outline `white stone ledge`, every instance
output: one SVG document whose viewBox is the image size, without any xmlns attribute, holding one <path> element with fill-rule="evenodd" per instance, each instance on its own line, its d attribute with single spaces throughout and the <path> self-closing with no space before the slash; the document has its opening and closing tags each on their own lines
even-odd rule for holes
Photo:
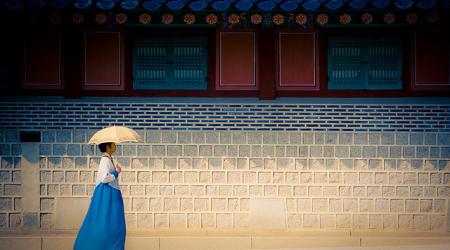
<svg viewBox="0 0 450 250">
<path fill-rule="evenodd" d="M 127 232 L 126 250 L 200 250 L 267 249 L 290 250 L 297 249 L 391 249 L 421 249 L 432 250 L 449 249 L 450 243 L 450 233 L 408 232 L 379 232 L 357 231 L 307 231 L 297 232 L 275 231 L 224 231 L 220 230 L 202 231 L 191 231 L 187 230 L 181 231 L 151 230 L 153 231 L 131 231 Z M 46 231 L 30 230 L 14 231 L 0 231 L 0 243 L 1 249 L 16 250 L 67 250 L 72 249 L 77 231 L 73 230 Z"/>
<path fill-rule="evenodd" d="M 198 230 L 192 229 L 194 230 L 127 230 L 127 236 L 140 237 L 156 237 L 199 236 L 230 237 L 275 237 L 347 237 L 370 238 L 444 238 L 450 239 L 450 232 L 421 232 L 415 231 L 391 232 L 359 230 L 335 230 L 321 231 L 309 230 L 295 231 L 273 230 Z M 38 237 L 57 236 L 73 236 L 77 234 L 78 230 L 2 230 L 0 233 L 1 238 L 11 237 L 34 236 Z"/>
</svg>

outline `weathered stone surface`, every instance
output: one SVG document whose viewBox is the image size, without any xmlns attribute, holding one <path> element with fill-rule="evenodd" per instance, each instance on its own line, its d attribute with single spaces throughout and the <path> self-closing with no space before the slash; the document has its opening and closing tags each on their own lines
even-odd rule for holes
<svg viewBox="0 0 450 250">
<path fill-rule="evenodd" d="M 23 224 L 24 228 L 34 228 L 39 227 L 38 220 L 38 215 L 39 214 L 35 213 L 25 212 L 27 213 L 23 213 Z"/>
<path fill-rule="evenodd" d="M 137 227 L 141 229 L 153 229 L 154 227 L 154 221 L 153 214 L 149 213 L 138 213 L 137 216 Z"/>
<path fill-rule="evenodd" d="M 202 213 L 201 216 L 201 224 L 202 228 L 215 228 L 216 225 L 215 214 L 211 213 Z"/>
<path fill-rule="evenodd" d="M 0 197 L 0 211 L 8 211 L 13 209 L 13 207 L 12 198 L 6 197 Z"/>
<path fill-rule="evenodd" d="M 295 215 L 289 215 L 287 219 L 287 225 L 289 229 L 297 229 L 297 230 L 301 228 L 302 224 L 302 216 L 298 214 L 293 214 Z"/>
<path fill-rule="evenodd" d="M 306 228 L 318 228 L 320 227 L 319 220 L 319 215 L 317 214 L 304 214 L 303 217 L 303 227 Z"/>
<path fill-rule="evenodd" d="M 337 214 L 336 217 L 336 227 L 339 228 L 351 228 L 351 215 L 349 214 Z"/>
<path fill-rule="evenodd" d="M 156 229 L 170 228 L 169 227 L 169 218 L 168 214 L 162 214 L 158 213 L 154 215 L 155 217 L 155 225 L 154 225 Z"/>
<path fill-rule="evenodd" d="M 54 228 L 54 217 L 53 213 L 41 213 L 40 216 L 40 227 L 44 229 L 50 229 Z"/>
<path fill-rule="evenodd" d="M 54 199 L 52 198 L 41 198 L 40 201 L 40 207 L 41 211 L 45 211 L 49 212 L 54 211 Z"/>
<path fill-rule="evenodd" d="M 8 226 L 8 217 L 6 213 L 0 213 L 0 229 L 7 228 Z"/>
<path fill-rule="evenodd" d="M 217 216 L 217 228 L 228 229 L 229 229 L 233 227 L 233 218 L 231 213 L 218 213 Z"/>
<path fill-rule="evenodd" d="M 183 229 L 187 228 L 187 218 L 186 214 L 182 214 L 174 213 L 173 214 L 169 214 L 169 227 L 172 228 L 179 229 Z"/>
<path fill-rule="evenodd" d="M 18 213 L 10 213 L 9 216 L 9 227 L 12 228 L 20 228 L 22 226 L 23 216 L 22 214 Z"/>
<path fill-rule="evenodd" d="M 320 228 L 325 229 L 332 229 L 336 228 L 336 218 L 334 214 L 321 214 L 320 217 Z"/>
</svg>

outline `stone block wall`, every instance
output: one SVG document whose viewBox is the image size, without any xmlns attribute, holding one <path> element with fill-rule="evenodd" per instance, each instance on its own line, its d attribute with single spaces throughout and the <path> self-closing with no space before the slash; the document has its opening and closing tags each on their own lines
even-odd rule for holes
<svg viewBox="0 0 450 250">
<path fill-rule="evenodd" d="M 157 230 L 161 229 L 192 230 L 244 230 L 281 229 L 289 231 L 310 230 L 430 231 L 435 232 L 450 231 L 450 134 L 447 127 L 450 118 L 448 106 L 433 107 L 436 123 L 429 122 L 427 128 L 407 128 L 416 120 L 413 115 L 402 116 L 398 106 L 386 106 L 384 111 L 397 119 L 398 124 L 408 124 L 394 129 L 376 120 L 361 119 L 361 124 L 374 125 L 380 124 L 388 127 L 331 129 L 346 119 L 328 118 L 330 129 L 290 130 L 286 129 L 274 130 L 271 122 L 263 123 L 263 128 L 238 126 L 239 130 L 199 129 L 157 129 L 138 125 L 134 126 L 145 140 L 141 143 L 120 145 L 114 157 L 123 169 L 119 180 L 125 204 L 127 230 Z M 20 129 L 4 129 L 0 131 L 0 230 L 37 228 L 54 230 L 65 229 L 65 221 L 75 216 L 79 221 L 83 217 L 93 191 L 100 155 L 95 146 L 85 144 L 96 129 L 97 123 L 78 129 L 63 128 L 68 122 L 59 129 L 44 128 L 42 120 L 28 126 L 40 130 L 41 142 L 34 143 L 39 160 L 35 165 L 38 170 L 35 179 L 39 197 L 32 197 L 22 188 L 24 180 L 21 176 L 24 169 L 22 163 L 29 152 L 22 149 L 31 143 L 20 142 Z M 166 110 L 150 115 L 152 120 L 174 115 L 177 110 Z M 311 119 L 325 120 L 327 114 L 310 110 Z M 21 205 L 24 198 L 37 200 L 39 206 Z M 142 116 L 146 112 L 138 109 L 127 111 L 133 117 Z M 81 114 L 79 123 L 91 123 L 87 114 Z M 424 106 L 419 106 L 402 109 L 406 112 L 416 112 Z M 273 113 L 286 106 L 276 104 Z M 82 222 L 71 221 L 73 229 Z M 205 110 L 222 106 L 213 104 Z M 262 223 L 266 220 L 272 220 L 277 223 Z M 17 117 L 18 128 L 23 125 Z M 80 206 L 66 206 L 71 202 Z M 198 114 L 186 114 L 193 118 Z M 105 125 L 115 124 L 114 120 Z"/>
</svg>

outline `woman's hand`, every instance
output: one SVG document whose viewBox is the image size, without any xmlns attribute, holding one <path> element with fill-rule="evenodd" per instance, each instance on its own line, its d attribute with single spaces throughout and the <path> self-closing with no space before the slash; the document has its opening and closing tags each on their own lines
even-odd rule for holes
<svg viewBox="0 0 450 250">
<path fill-rule="evenodd" d="M 121 173 L 119 172 L 121 172 L 121 168 L 117 163 L 115 167 L 115 168 L 117 172 Z"/>
</svg>

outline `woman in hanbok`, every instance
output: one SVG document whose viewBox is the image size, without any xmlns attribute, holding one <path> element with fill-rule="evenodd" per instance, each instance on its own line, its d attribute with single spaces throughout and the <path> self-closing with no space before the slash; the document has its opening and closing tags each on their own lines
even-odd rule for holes
<svg viewBox="0 0 450 250">
<path fill-rule="evenodd" d="M 123 201 L 118 181 L 118 176 L 122 169 L 118 166 L 114 166 L 114 162 L 111 155 L 116 151 L 116 147 L 115 143 L 102 143 L 97 146 L 103 154 L 100 161 L 98 174 L 96 180 L 96 185 L 89 208 L 74 244 L 74 250 L 123 250 L 125 242 L 126 230 Z"/>
</svg>

